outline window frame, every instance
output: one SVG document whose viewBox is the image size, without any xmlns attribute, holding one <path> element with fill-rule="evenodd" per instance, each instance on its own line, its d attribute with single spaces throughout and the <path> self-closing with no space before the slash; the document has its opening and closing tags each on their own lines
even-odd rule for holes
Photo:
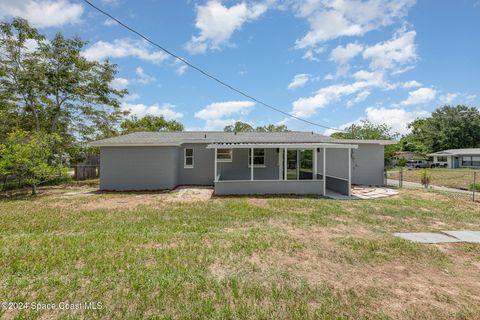
<svg viewBox="0 0 480 320">
<path fill-rule="evenodd" d="M 448 162 L 448 157 L 446 156 L 437 156 L 437 162 Z"/>
<path fill-rule="evenodd" d="M 253 167 L 256 168 L 264 168 L 266 167 L 265 160 L 265 148 L 254 148 L 254 153 L 258 150 L 263 150 L 263 155 L 254 155 L 253 161 L 255 162 L 255 158 L 262 158 L 263 160 L 263 164 L 255 164 L 254 162 Z M 249 148 L 248 151 L 248 168 L 251 168 L 251 148 Z"/>
<path fill-rule="evenodd" d="M 218 148 L 217 150 L 216 161 L 219 162 L 232 162 L 233 160 L 233 149 L 231 148 Z M 221 159 L 218 158 L 219 154 L 226 155 L 228 154 L 230 157 L 229 158 L 225 158 Z M 228 153 L 226 152 L 219 152 L 219 150 L 228 150 Z"/>
<path fill-rule="evenodd" d="M 194 168 L 194 148 L 184 148 L 184 167 L 185 169 L 189 169 Z M 192 160 L 192 164 L 190 165 L 187 164 L 187 158 L 191 158 Z M 187 156 L 187 150 L 192 150 L 192 154 L 191 156 Z"/>
</svg>

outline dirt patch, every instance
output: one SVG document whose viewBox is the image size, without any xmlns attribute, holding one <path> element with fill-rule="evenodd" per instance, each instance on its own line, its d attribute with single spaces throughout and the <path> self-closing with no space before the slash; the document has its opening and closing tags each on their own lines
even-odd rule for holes
<svg viewBox="0 0 480 320">
<path fill-rule="evenodd" d="M 478 264 L 478 257 L 461 253 L 455 245 L 444 246 L 442 252 L 446 253 L 452 263 L 446 266 L 430 265 L 410 258 L 400 259 L 349 263 L 344 257 L 349 249 L 339 245 L 338 239 L 352 236 L 364 239 L 376 239 L 379 235 L 363 227 L 344 224 L 339 224 L 331 228 L 293 226 L 284 221 L 270 221 L 271 226 L 282 230 L 289 236 L 301 242 L 303 246 L 297 249 L 284 251 L 274 248 L 254 253 L 246 258 L 242 258 L 229 256 L 222 260 L 218 260 L 208 268 L 213 278 L 222 280 L 229 275 L 241 275 L 245 281 L 253 281 L 267 285 L 279 281 L 286 276 L 295 284 L 307 283 L 313 286 L 320 286 L 328 283 L 344 293 L 350 290 L 363 291 L 373 290 L 380 293 L 378 300 L 378 308 L 392 316 L 400 314 L 408 307 L 419 308 L 434 308 L 442 314 L 448 314 L 472 303 L 480 304 L 480 273 L 471 271 L 477 270 L 473 264 Z"/>
<path fill-rule="evenodd" d="M 210 200 L 212 196 L 214 190 L 210 187 L 179 187 L 174 190 L 168 194 L 167 201 L 174 202 L 187 202 L 206 201 Z"/>
<path fill-rule="evenodd" d="M 268 200 L 269 199 L 263 198 L 248 198 L 248 200 L 247 200 L 249 205 L 256 207 L 264 208 L 269 207 Z"/>
</svg>

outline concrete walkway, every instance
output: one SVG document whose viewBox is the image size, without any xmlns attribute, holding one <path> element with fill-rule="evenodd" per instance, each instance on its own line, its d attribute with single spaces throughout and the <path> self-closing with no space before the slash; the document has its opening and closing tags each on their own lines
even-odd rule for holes
<svg viewBox="0 0 480 320">
<path fill-rule="evenodd" d="M 362 200 L 383 198 L 397 195 L 399 194 L 398 190 L 393 189 L 384 187 L 378 187 L 360 186 L 354 185 L 356 186 L 352 186 L 351 196 L 343 195 L 339 193 L 329 189 L 327 189 L 326 196 L 333 199 L 340 200 L 345 200 L 362 199 Z"/>
<path fill-rule="evenodd" d="M 471 195 L 472 191 L 463 190 L 459 189 L 440 186 L 429 185 L 429 189 L 439 191 L 452 192 L 457 193 L 461 193 L 467 195 Z M 419 183 L 407 181 L 403 181 L 403 187 L 406 188 L 416 189 L 419 188 L 424 189 L 423 185 Z M 387 185 L 398 187 L 399 183 L 400 182 L 396 179 L 387 179 Z"/>
<path fill-rule="evenodd" d="M 403 239 L 418 243 L 432 244 L 445 243 L 465 242 L 468 243 L 480 243 L 480 231 L 461 230 L 459 231 L 441 231 L 441 233 L 425 232 L 403 233 L 394 233 L 394 235 Z"/>
</svg>

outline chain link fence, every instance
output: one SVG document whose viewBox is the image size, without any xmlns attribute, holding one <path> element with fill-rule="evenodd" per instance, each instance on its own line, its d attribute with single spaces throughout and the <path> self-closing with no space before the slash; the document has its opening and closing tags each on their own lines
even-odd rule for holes
<svg viewBox="0 0 480 320">
<path fill-rule="evenodd" d="M 437 168 L 428 168 L 422 169 L 402 167 L 387 169 L 384 174 L 384 185 L 399 188 L 427 188 L 439 191 L 447 192 L 453 196 L 480 202 L 480 170 L 467 169 L 461 168 L 457 169 Z"/>
</svg>

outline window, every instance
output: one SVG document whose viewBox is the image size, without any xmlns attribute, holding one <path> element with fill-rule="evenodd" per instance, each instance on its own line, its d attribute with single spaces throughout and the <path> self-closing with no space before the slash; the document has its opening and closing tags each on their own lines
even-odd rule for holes
<svg viewBox="0 0 480 320">
<path fill-rule="evenodd" d="M 472 166 L 472 157 L 470 156 L 463 156 L 462 159 L 462 166 Z"/>
<path fill-rule="evenodd" d="M 232 149 L 217 149 L 217 162 L 232 162 Z"/>
<path fill-rule="evenodd" d="M 194 156 L 193 149 L 191 148 L 188 148 L 184 149 L 184 168 L 193 168 L 194 166 Z"/>
<path fill-rule="evenodd" d="M 437 162 L 447 162 L 447 156 L 437 156 Z"/>
<path fill-rule="evenodd" d="M 265 167 L 265 149 L 254 149 L 254 156 L 253 161 L 254 167 Z M 251 164 L 251 149 L 249 149 L 248 165 L 250 168 Z"/>
<path fill-rule="evenodd" d="M 472 166 L 479 167 L 480 167 L 480 156 L 472 156 Z"/>
</svg>

